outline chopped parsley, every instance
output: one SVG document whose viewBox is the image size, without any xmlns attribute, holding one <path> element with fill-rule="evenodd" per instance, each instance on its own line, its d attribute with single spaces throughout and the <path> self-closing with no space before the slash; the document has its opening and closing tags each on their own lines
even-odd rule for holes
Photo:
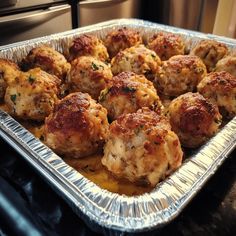
<svg viewBox="0 0 236 236">
<path fill-rule="evenodd" d="M 109 91 L 109 89 L 105 89 L 101 91 L 99 98 L 99 102 L 101 102 L 105 101 L 106 96 Z"/>
<path fill-rule="evenodd" d="M 200 74 L 198 73 L 203 73 L 203 69 L 201 68 L 194 68 L 195 73 Z"/>
<path fill-rule="evenodd" d="M 29 83 L 32 84 L 35 80 L 35 78 L 30 75 L 28 79 Z"/>
<path fill-rule="evenodd" d="M 10 94 L 10 98 L 13 103 L 15 103 L 17 95 L 16 94 L 12 94 L 11 96 Z"/>
<path fill-rule="evenodd" d="M 137 136 L 138 134 L 144 127 L 144 125 L 142 125 L 138 126 L 138 127 L 134 129 L 134 132 Z"/>
<path fill-rule="evenodd" d="M 92 62 L 91 67 L 92 65 L 92 69 L 95 71 L 100 69 L 99 68 L 96 64 Z"/>
<path fill-rule="evenodd" d="M 147 70 L 145 71 L 144 72 L 145 77 L 146 76 L 150 76 L 152 74 L 151 70 Z"/>
<path fill-rule="evenodd" d="M 106 59 L 104 63 L 107 65 L 109 65 L 109 59 L 107 59 L 107 61 Z"/>
<path fill-rule="evenodd" d="M 218 124 L 221 124 L 221 120 L 219 119 L 215 119 L 214 122 Z"/>
<path fill-rule="evenodd" d="M 123 86 L 122 91 L 126 93 L 131 93 L 136 91 L 136 89 L 134 88 L 128 87 L 124 87 Z"/>
</svg>

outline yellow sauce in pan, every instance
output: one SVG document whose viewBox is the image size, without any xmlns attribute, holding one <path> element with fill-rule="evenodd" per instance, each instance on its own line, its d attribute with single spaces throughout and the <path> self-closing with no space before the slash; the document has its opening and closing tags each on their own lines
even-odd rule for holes
<svg viewBox="0 0 236 236">
<path fill-rule="evenodd" d="M 150 187 L 138 186 L 126 180 L 121 180 L 114 177 L 111 173 L 107 171 L 103 165 L 101 163 L 102 154 L 95 154 L 95 155 L 80 159 L 67 158 L 63 158 L 66 163 L 74 168 L 87 178 L 102 188 L 109 190 L 109 191 L 121 194 L 130 195 L 128 196 L 135 195 L 139 195 L 146 192 L 150 192 L 152 188 Z"/>
<path fill-rule="evenodd" d="M 79 159 L 69 158 L 63 158 L 64 161 L 79 172 L 84 176 L 96 184 L 100 187 L 109 191 L 130 196 L 135 195 L 139 195 L 150 191 L 153 189 L 149 186 L 140 186 L 132 183 L 127 180 L 115 178 L 101 163 L 102 153 L 99 153 L 94 155 Z M 43 141 L 43 124 L 25 121 L 20 120 L 19 122 L 36 137 Z M 0 109 L 7 111 L 7 107 L 3 104 L 0 104 Z"/>
<path fill-rule="evenodd" d="M 96 184 L 100 187 L 109 191 L 130 196 L 134 195 L 138 195 L 142 194 L 146 192 L 149 192 L 153 189 L 149 186 L 138 186 L 126 180 L 121 180 L 114 177 L 101 163 L 102 153 L 100 153 L 93 155 L 78 159 L 72 158 L 63 158 L 64 161 L 79 172 L 84 176 Z M 42 140 L 43 134 L 43 125 L 38 125 L 30 124 L 27 122 L 20 123 L 25 127 L 38 138 Z"/>
</svg>

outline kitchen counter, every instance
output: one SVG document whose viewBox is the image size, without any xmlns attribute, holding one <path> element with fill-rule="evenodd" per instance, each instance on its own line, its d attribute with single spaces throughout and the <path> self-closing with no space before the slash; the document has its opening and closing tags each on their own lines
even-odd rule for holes
<svg viewBox="0 0 236 236">
<path fill-rule="evenodd" d="M 1 186 L 0 197 L 0 203 L 4 203 L 4 196 L 9 202 L 2 207 L 7 211 L 2 210 L 0 205 L 0 235 L 29 235 L 33 232 L 37 235 L 98 235 L 97 233 L 93 233 L 77 215 L 75 215 L 71 209 L 29 165 L 28 163 L 0 138 L 0 182 Z M 204 187 L 177 218 L 170 224 L 160 229 L 147 233 L 147 235 L 177 235 L 190 236 L 232 235 L 236 235 L 236 149 L 217 171 Z M 20 214 L 23 218 L 19 219 Z M 137 235 L 145 235 L 143 233 Z"/>
</svg>

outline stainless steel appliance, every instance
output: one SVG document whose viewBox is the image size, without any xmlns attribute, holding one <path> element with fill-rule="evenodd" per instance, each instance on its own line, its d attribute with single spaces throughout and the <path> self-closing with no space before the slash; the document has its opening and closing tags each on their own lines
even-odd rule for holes
<svg viewBox="0 0 236 236">
<path fill-rule="evenodd" d="M 140 0 L 85 0 L 81 1 L 77 0 L 69 0 L 65 1 L 59 0 L 0 0 L 0 30 L 1 34 L 0 41 L 0 45 L 12 43 L 24 40 L 59 32 L 65 31 L 75 27 L 79 26 L 83 26 L 107 20 L 118 18 L 138 18 L 139 14 L 139 10 Z M 72 8 L 69 8 L 71 4 Z"/>
<path fill-rule="evenodd" d="M 24 40 L 47 35 L 54 33 L 61 32 L 72 29 L 71 22 L 71 15 L 70 6 L 67 1 L 55 0 L 19 0 L 14 3 L 12 1 L 8 1 L 8 6 L 5 2 L 5 6 L 0 8 L 0 30 L 1 34 L 0 41 L 0 45 L 12 43 Z"/>
<path fill-rule="evenodd" d="M 80 1 L 78 5 L 78 12 L 79 10 L 78 18 L 79 26 L 84 26 L 104 21 L 113 19 L 122 18 L 138 18 L 140 15 L 140 0 L 83 0 L 85 1 Z"/>
<path fill-rule="evenodd" d="M 141 10 L 140 18 L 154 22 L 160 23 L 177 27 L 199 31 L 206 33 L 212 33 L 215 21 L 218 4 L 219 0 L 160 0 L 156 1 L 150 0 L 141 1 L 140 12 Z M 224 2 L 228 2 L 223 0 L 222 0 Z"/>
</svg>

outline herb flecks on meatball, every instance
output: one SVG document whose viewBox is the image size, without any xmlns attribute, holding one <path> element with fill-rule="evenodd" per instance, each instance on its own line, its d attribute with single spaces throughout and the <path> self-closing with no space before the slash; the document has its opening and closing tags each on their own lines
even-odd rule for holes
<svg viewBox="0 0 236 236">
<path fill-rule="evenodd" d="M 125 178 L 132 182 L 133 182 L 143 185 L 149 185 L 154 186 L 161 180 L 178 168 L 181 164 L 183 154 L 178 137 L 171 129 L 170 125 L 165 117 L 160 116 L 155 112 L 147 108 L 139 109 L 136 113 L 131 113 L 120 116 L 117 120 L 112 122 L 110 126 L 110 130 L 108 138 L 104 148 L 104 155 L 102 159 L 102 164 L 107 167 L 107 169 L 119 178 Z"/>
<path fill-rule="evenodd" d="M 206 66 L 207 67 L 207 71 L 210 72 L 214 70 L 217 62 L 225 56 L 227 55 L 228 51 L 228 49 L 226 45 L 222 43 L 218 42 L 214 40 L 203 40 L 199 42 L 198 42 L 194 48 L 190 51 L 190 55 L 194 55 L 200 57 Z"/>
<path fill-rule="evenodd" d="M 154 79 L 154 84 L 158 92 L 163 95 L 172 97 L 176 97 L 187 92 L 195 92 L 197 84 L 199 83 L 206 74 L 206 68 L 204 64 L 201 59 L 196 56 L 182 55 L 172 56 L 169 60 L 163 62 L 163 64 L 156 76 L 155 81 Z"/>
<path fill-rule="evenodd" d="M 112 77 L 112 74 L 110 66 L 95 58 L 90 56 L 82 56 L 72 61 L 71 65 L 71 69 L 68 76 L 67 81 L 69 85 L 70 89 L 70 91 L 74 92 L 78 91 L 88 93 L 90 94 L 92 98 L 97 99 L 98 99 L 99 96 L 102 89 L 103 90 L 106 86 L 109 81 Z"/>
<path fill-rule="evenodd" d="M 45 123 L 44 135 L 46 144 L 54 150 L 58 154 L 74 158 L 81 158 L 95 153 L 102 149 L 104 142 L 107 137 L 109 124 L 107 118 L 107 111 L 87 94 L 86 93 L 76 92 L 68 95 L 57 103 L 52 113 L 46 118 Z"/>
<path fill-rule="evenodd" d="M 8 85 L 20 74 L 20 70 L 18 66 L 13 62 L 9 60 L 0 58 L 0 100 L 4 98 L 5 92 Z"/>
<path fill-rule="evenodd" d="M 220 111 L 223 116 L 223 117 L 230 118 L 234 117 L 236 114 L 236 77 L 225 71 L 221 71 L 223 72 L 214 72 L 210 73 L 198 84 L 197 88 L 199 93 L 201 93 L 201 94 L 212 102 L 218 105 Z"/>
<path fill-rule="evenodd" d="M 119 52 L 125 49 L 142 43 L 142 38 L 139 33 L 139 32 L 133 29 L 128 29 L 130 28 L 123 27 L 112 31 L 107 34 L 105 39 L 104 42 L 110 56 L 112 58 Z"/>
<path fill-rule="evenodd" d="M 39 67 L 40 68 L 48 73 L 57 76 L 62 82 L 65 79 L 70 68 L 70 65 L 65 58 L 63 54 L 60 53 L 51 47 L 44 45 L 31 49 L 27 56 L 23 59 L 21 63 L 20 63 L 23 70 L 26 71 L 30 69 Z"/>
<path fill-rule="evenodd" d="M 201 145 L 214 135 L 218 130 L 221 123 L 221 116 L 217 106 L 206 99 L 202 95 L 198 93 L 193 93 L 189 92 L 178 97 L 171 102 L 169 106 L 169 112 L 170 122 L 173 130 L 178 136 L 182 145 L 185 147 L 193 148 L 197 147 Z"/>
<path fill-rule="evenodd" d="M 123 72 L 113 77 L 109 82 L 106 88 L 102 90 L 99 98 L 99 102 L 107 109 L 108 113 L 108 117 L 112 120 L 117 119 L 120 115 L 128 113 L 134 112 L 143 107 L 148 107 L 153 110 L 160 113 L 162 110 L 162 105 L 159 96 L 158 96 L 154 87 L 151 81 L 147 80 L 144 75 L 138 75 L 132 72 Z"/>
<path fill-rule="evenodd" d="M 217 62 L 216 66 L 214 71 L 217 72 L 224 71 L 228 72 L 232 75 L 236 77 L 236 56 L 227 56 L 223 58 Z"/>
<path fill-rule="evenodd" d="M 156 53 L 160 58 L 162 61 L 167 60 L 171 57 L 177 55 L 183 55 L 185 51 L 185 45 L 182 38 L 179 35 L 171 33 L 165 32 L 157 32 L 159 33 L 153 35 L 149 40 L 147 46 L 150 49 L 156 52 Z"/>
<path fill-rule="evenodd" d="M 91 35 L 84 34 L 79 36 L 74 39 L 69 47 L 69 51 L 68 60 L 71 61 L 81 56 L 92 56 L 100 60 L 105 62 L 109 60 L 109 56 L 107 50 L 102 41 L 95 36 Z"/>
<path fill-rule="evenodd" d="M 58 99 L 57 95 L 59 94 L 58 88 L 59 80 L 57 77 L 47 73 L 39 68 L 29 70 L 28 72 L 21 72 L 9 85 L 6 90 L 6 93 L 4 98 L 5 102 L 9 108 L 12 115 L 18 118 L 27 120 L 44 121 L 45 117 L 49 115 Z"/>
<path fill-rule="evenodd" d="M 118 74 L 125 71 L 131 71 L 137 74 L 141 74 L 145 75 L 148 79 L 152 81 L 154 79 L 155 75 L 159 69 L 161 62 L 160 58 L 157 56 L 155 52 L 145 47 L 145 46 L 141 44 L 131 47 L 119 52 L 112 60 L 111 63 L 111 68 L 114 75 Z"/>
</svg>

